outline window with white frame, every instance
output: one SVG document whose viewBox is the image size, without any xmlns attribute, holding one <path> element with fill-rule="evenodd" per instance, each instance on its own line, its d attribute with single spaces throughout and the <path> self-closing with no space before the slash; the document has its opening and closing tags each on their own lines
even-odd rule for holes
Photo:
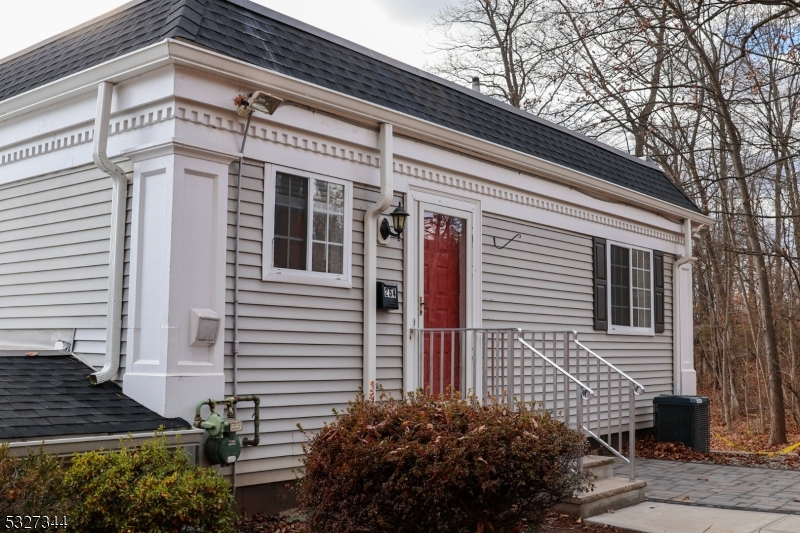
<svg viewBox="0 0 800 533">
<path fill-rule="evenodd" d="M 351 212 L 351 185 L 347 182 L 329 177 L 291 169 L 273 168 L 265 197 L 265 210 L 264 279 L 302 281 L 343 286 L 350 284 Z"/>
<path fill-rule="evenodd" d="M 648 250 L 611 244 L 609 256 L 609 305 L 610 329 L 619 331 L 634 330 L 649 332 L 653 330 L 652 252 Z"/>
</svg>

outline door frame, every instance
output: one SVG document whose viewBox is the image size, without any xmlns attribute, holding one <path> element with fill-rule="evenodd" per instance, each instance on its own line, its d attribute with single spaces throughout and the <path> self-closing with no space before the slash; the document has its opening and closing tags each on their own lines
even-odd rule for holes
<svg viewBox="0 0 800 533">
<path fill-rule="evenodd" d="M 420 300 L 424 294 L 424 242 L 422 234 L 424 226 L 424 211 L 432 211 L 463 218 L 467 221 L 466 252 L 466 305 L 465 328 L 480 328 L 482 323 L 481 308 L 481 215 L 480 202 L 425 189 L 409 187 L 407 205 L 409 215 L 405 235 L 406 242 L 405 253 L 407 298 L 404 303 L 405 324 L 409 331 L 404 338 L 404 361 L 403 378 L 405 390 L 416 390 L 419 378 L 417 347 L 413 341 L 414 337 L 411 330 L 423 325 L 420 314 Z M 474 389 L 472 361 L 465 361 L 466 387 Z"/>
</svg>

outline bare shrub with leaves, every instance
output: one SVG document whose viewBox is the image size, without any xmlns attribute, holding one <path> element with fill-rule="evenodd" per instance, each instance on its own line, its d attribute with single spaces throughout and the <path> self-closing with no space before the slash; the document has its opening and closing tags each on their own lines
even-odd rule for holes
<svg viewBox="0 0 800 533">
<path fill-rule="evenodd" d="M 523 404 L 516 405 L 514 410 L 497 402 L 482 404 L 474 397 L 462 398 L 456 393 L 440 400 L 418 391 L 398 399 L 383 395 L 376 401 L 360 396 L 306 443 L 305 474 L 298 485 L 298 501 L 312 516 L 309 526 L 311 532 L 344 533 L 392 532 L 397 533 L 450 533 L 513 532 L 542 523 L 548 509 L 558 501 L 575 493 L 588 478 L 575 467 L 585 445 L 583 438 L 547 413 Z"/>
</svg>

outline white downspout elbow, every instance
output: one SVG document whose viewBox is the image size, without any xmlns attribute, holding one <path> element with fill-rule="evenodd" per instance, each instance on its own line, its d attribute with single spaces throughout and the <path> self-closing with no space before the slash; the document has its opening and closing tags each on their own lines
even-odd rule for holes
<svg viewBox="0 0 800 533">
<path fill-rule="evenodd" d="M 369 207 L 364 216 L 364 244 L 363 339 L 363 391 L 365 395 L 369 395 L 372 387 L 376 384 L 377 374 L 377 340 L 376 336 L 377 322 L 376 296 L 377 272 L 377 249 L 378 219 L 381 213 L 389 207 L 394 194 L 393 185 L 393 129 L 391 124 L 381 124 L 379 136 L 380 162 L 380 197 L 376 203 Z"/>
<path fill-rule="evenodd" d="M 96 166 L 112 178 L 112 201 L 107 313 L 105 359 L 102 369 L 90 375 L 89 379 L 92 384 L 98 384 L 114 379 L 118 373 L 120 362 L 124 252 L 125 229 L 127 202 L 127 177 L 122 169 L 109 160 L 106 150 L 110 123 L 110 112 L 113 90 L 113 84 L 109 82 L 101 82 L 98 91 L 92 155 Z"/>
<path fill-rule="evenodd" d="M 681 374 L 682 349 L 681 349 L 683 332 L 681 326 L 683 315 L 683 304 L 681 296 L 683 291 L 680 280 L 680 271 L 683 266 L 692 264 L 698 259 L 693 256 L 692 229 L 691 220 L 685 219 L 683 224 L 684 232 L 684 255 L 679 256 L 673 266 L 673 366 L 674 394 L 679 395 L 683 393 Z M 690 307 L 688 312 L 692 312 L 690 303 Z"/>
</svg>

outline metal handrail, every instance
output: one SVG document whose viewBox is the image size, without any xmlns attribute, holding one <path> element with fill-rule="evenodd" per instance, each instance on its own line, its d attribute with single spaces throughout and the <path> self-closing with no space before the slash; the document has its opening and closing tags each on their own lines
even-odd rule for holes
<svg viewBox="0 0 800 533">
<path fill-rule="evenodd" d="M 573 330 L 572 332 L 575 336 L 574 340 L 575 344 L 600 361 L 612 369 L 630 382 L 634 387 L 634 394 L 638 396 L 639 395 L 646 390 L 644 386 L 639 383 L 605 359 L 594 352 L 583 344 L 578 339 L 578 332 Z"/>
<path fill-rule="evenodd" d="M 588 400 L 595 396 L 595 392 L 589 387 L 573 376 L 556 363 L 547 357 L 523 339 L 518 335 L 523 332 L 521 328 L 517 328 L 517 334 L 516 339 L 522 344 L 543 360 L 545 361 L 567 378 L 583 389 L 582 395 L 583 399 Z"/>
</svg>

